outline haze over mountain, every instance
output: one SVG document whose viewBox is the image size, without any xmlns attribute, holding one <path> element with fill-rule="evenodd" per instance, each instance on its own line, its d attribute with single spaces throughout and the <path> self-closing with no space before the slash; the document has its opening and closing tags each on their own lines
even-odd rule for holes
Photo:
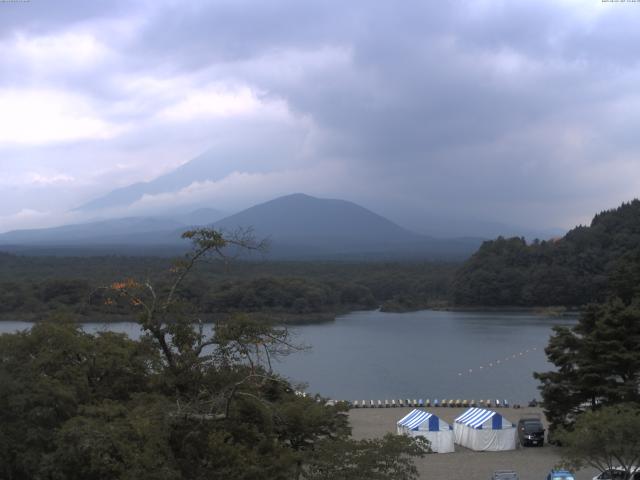
<svg viewBox="0 0 640 480">
<path fill-rule="evenodd" d="M 59 245 L 78 246 L 96 244 L 124 244 L 133 243 L 135 238 L 144 241 L 152 241 L 158 232 L 172 232 L 187 225 L 168 219 L 131 217 L 127 218 L 106 220 L 39 229 L 15 230 L 0 235 L 0 245 L 46 245 L 50 246 Z"/>
<path fill-rule="evenodd" d="M 99 197 L 79 206 L 74 210 L 87 212 L 98 211 L 118 207 L 128 206 L 143 198 L 144 195 L 156 195 L 164 193 L 174 193 L 196 182 L 213 181 L 221 179 L 233 172 L 238 165 L 238 158 L 217 158 L 209 151 L 187 162 L 173 170 L 148 182 L 138 182 L 112 191 L 103 196 Z"/>
<path fill-rule="evenodd" d="M 98 214 L 102 212 L 125 211 L 129 208 L 142 209 L 145 216 L 159 216 L 175 201 L 181 201 L 183 196 L 193 203 L 182 205 L 181 209 L 204 210 L 211 200 L 204 192 L 201 199 L 194 192 L 200 190 L 207 191 L 207 186 L 223 181 L 243 166 L 249 167 L 250 153 L 245 151 L 238 152 L 229 160 L 229 155 L 222 157 L 213 151 L 208 151 L 175 169 L 147 182 L 141 182 L 117 189 L 77 207 L 74 211 L 84 214 Z M 534 228 L 493 221 L 466 215 L 451 216 L 441 213 L 422 215 L 410 211 L 401 213 L 404 224 L 409 226 L 412 231 L 425 235 L 440 238 L 463 237 L 467 236 L 489 238 L 500 236 L 522 236 L 530 240 L 537 238 L 546 239 L 564 234 L 565 230 L 557 228 Z M 214 222 L 223 216 L 206 214 L 207 219 L 200 219 L 201 224 Z M 246 192 L 244 204 L 251 200 L 251 192 Z M 194 224 L 198 219 L 198 215 L 193 215 L 192 221 L 183 223 Z M 242 193 L 236 193 L 242 203 Z M 170 218 L 179 218 L 175 214 Z"/>
<path fill-rule="evenodd" d="M 273 258 L 334 258 L 338 257 L 397 258 L 465 258 L 480 245 L 481 239 L 437 239 L 412 232 L 369 210 L 354 203 L 335 199 L 321 199 L 303 194 L 286 195 L 255 206 L 214 223 L 214 227 L 231 232 L 239 228 L 253 228 L 257 238 L 269 238 L 271 245 L 269 256 Z M 140 246 L 172 248 L 177 251 L 186 248 L 185 242 L 180 239 L 181 232 L 187 229 L 188 225 L 173 220 L 154 218 L 129 218 L 71 225 L 53 228 L 15 231 L 0 235 L 0 245 L 17 247 L 22 251 L 24 246 L 51 247 L 99 247 L 109 251 L 116 251 L 124 247 Z M 211 211 L 202 211 L 202 222 L 197 222 L 198 211 L 192 214 L 189 226 L 208 223 L 204 217 Z"/>
<path fill-rule="evenodd" d="M 211 224 L 227 216 L 219 210 L 211 208 L 199 208 L 191 211 L 169 213 L 163 216 L 156 217 L 156 218 L 172 220 L 186 226 Z"/>
</svg>

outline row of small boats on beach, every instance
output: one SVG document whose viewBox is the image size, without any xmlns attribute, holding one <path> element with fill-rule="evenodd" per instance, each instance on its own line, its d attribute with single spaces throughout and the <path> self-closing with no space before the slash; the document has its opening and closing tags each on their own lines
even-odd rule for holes
<svg viewBox="0 0 640 480">
<path fill-rule="evenodd" d="M 352 408 L 382 408 L 405 407 L 452 407 L 467 408 L 471 407 L 492 408 L 506 408 L 510 406 L 508 400 L 502 400 L 498 399 L 492 400 L 478 400 L 444 399 L 425 400 L 421 399 L 387 399 L 383 400 L 362 400 L 360 401 L 356 400 L 349 403 Z"/>
</svg>

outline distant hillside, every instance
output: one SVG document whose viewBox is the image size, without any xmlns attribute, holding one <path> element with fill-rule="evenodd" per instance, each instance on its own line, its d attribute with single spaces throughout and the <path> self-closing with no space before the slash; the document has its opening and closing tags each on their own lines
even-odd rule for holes
<svg viewBox="0 0 640 480">
<path fill-rule="evenodd" d="M 200 208 L 190 212 L 170 214 L 165 217 L 159 217 L 170 219 L 183 225 L 191 226 L 200 225 L 209 225 L 225 217 L 225 214 L 218 210 L 211 208 Z"/>
<path fill-rule="evenodd" d="M 257 205 L 215 223 L 216 228 L 231 231 L 239 227 L 253 227 L 256 237 L 268 237 L 271 241 L 271 256 L 278 258 L 313 257 L 368 257 L 373 256 L 395 258 L 402 257 L 465 258 L 481 243 L 476 239 L 454 239 L 440 240 L 414 233 L 367 209 L 348 201 L 333 199 L 321 199 L 303 194 L 291 194 Z"/>
<path fill-rule="evenodd" d="M 243 227 L 252 226 L 257 234 L 296 243 L 302 241 L 306 244 L 322 245 L 329 241 L 338 240 L 342 243 L 355 243 L 364 241 L 368 244 L 375 243 L 382 245 L 421 241 L 424 237 L 403 228 L 385 218 L 351 202 L 335 199 L 322 199 L 303 194 L 291 194 L 249 208 L 215 223 L 216 228 L 233 229 L 239 226 Z"/>
<path fill-rule="evenodd" d="M 174 231 L 180 228 L 184 228 L 186 224 L 170 219 L 163 219 L 148 217 L 130 217 L 126 218 L 113 219 L 48 228 L 11 231 L 0 235 L 0 245 L 84 245 L 118 243 L 131 243 L 135 238 L 143 241 L 147 238 L 154 238 L 158 232 Z"/>
<path fill-rule="evenodd" d="M 626 275 L 625 271 L 640 257 L 640 201 L 636 199 L 617 208 L 597 214 L 589 226 L 576 227 L 559 240 L 536 242 L 528 245 L 522 238 L 501 238 L 483 243 L 479 250 L 457 272 L 452 288 L 454 302 L 459 305 L 512 306 L 544 306 L 555 305 L 578 306 L 603 300 L 612 288 L 619 292 L 622 285 L 616 284 L 618 278 Z"/>
<path fill-rule="evenodd" d="M 214 223 L 215 228 L 232 231 L 240 227 L 253 227 L 256 237 L 267 237 L 272 244 L 268 256 L 275 259 L 392 259 L 413 258 L 459 260 L 468 257 L 480 244 L 481 240 L 471 238 L 449 239 L 437 239 L 412 232 L 369 210 L 353 203 L 342 200 L 315 198 L 301 193 L 278 198 L 252 207 Z M 55 254 L 55 249 L 63 249 L 63 254 L 68 255 L 75 248 L 83 255 L 106 253 L 139 254 L 141 247 L 151 254 L 182 253 L 188 246 L 179 236 L 187 227 L 210 223 L 204 221 L 215 215 L 216 211 L 202 210 L 180 220 L 192 220 L 187 224 L 160 218 L 133 218 L 80 224 L 46 229 L 15 231 L 0 235 L 0 243 L 4 250 L 21 253 Z"/>
</svg>

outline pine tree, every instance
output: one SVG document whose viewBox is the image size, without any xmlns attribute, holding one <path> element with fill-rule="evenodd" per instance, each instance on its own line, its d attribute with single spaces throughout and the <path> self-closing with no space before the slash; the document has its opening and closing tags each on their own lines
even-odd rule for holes
<svg viewBox="0 0 640 480">
<path fill-rule="evenodd" d="M 543 396 L 546 414 L 552 424 L 552 428 L 570 425 L 579 413 L 587 409 L 595 409 L 600 405 L 609 405 L 623 403 L 640 403 L 640 299 L 626 303 L 617 297 L 603 304 L 588 307 L 577 325 L 573 328 L 557 327 L 546 350 L 549 361 L 557 367 L 557 371 L 533 374 L 542 384 L 540 388 Z"/>
</svg>

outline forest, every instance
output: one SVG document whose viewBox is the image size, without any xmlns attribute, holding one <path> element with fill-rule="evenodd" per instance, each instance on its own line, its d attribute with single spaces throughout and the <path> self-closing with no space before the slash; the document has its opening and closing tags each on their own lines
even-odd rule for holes
<svg viewBox="0 0 640 480">
<path fill-rule="evenodd" d="M 330 320 L 338 314 L 354 310 L 381 308 L 390 311 L 414 310 L 446 303 L 449 286 L 458 264 L 431 262 L 302 262 L 238 261 L 227 263 L 216 260 L 203 261 L 182 286 L 180 294 L 204 315 L 213 317 L 241 312 L 261 318 L 266 317 L 279 322 L 304 322 Z M 0 253 L 0 319 L 41 319 L 59 311 L 85 321 L 106 321 L 131 315 L 130 305 L 117 302 L 104 304 L 104 286 L 122 278 L 123 271 L 131 278 L 157 280 L 160 289 L 166 288 L 170 273 L 171 261 L 164 257 L 134 257 L 116 256 L 94 257 L 32 257 Z"/>
<path fill-rule="evenodd" d="M 605 211 L 596 215 L 589 226 L 578 226 L 567 233 L 565 237 L 556 240 L 527 242 L 522 238 L 501 238 L 483 243 L 479 250 L 456 272 L 450 291 L 450 300 L 457 305 L 482 306 L 558 306 L 581 307 L 594 302 L 602 302 L 614 288 L 618 289 L 622 280 L 627 277 L 627 270 L 640 256 L 640 201 L 636 199 L 612 210 Z"/>
<path fill-rule="evenodd" d="M 593 302 L 602 302 L 613 289 L 631 288 L 624 280 L 640 255 L 640 200 L 634 200 L 615 209 L 596 214 L 589 226 L 577 226 L 560 239 L 528 242 L 521 238 L 500 238 L 485 242 L 475 254 L 464 263 L 442 262 L 271 261 L 260 258 L 227 262 L 216 259 L 204 261 L 181 286 L 181 295 L 206 318 L 213 319 L 239 312 L 280 323 L 331 321 L 336 315 L 355 310 L 380 308 L 384 311 L 407 311 L 428 308 L 493 307 L 542 307 L 559 306 L 579 309 Z M 60 312 L 82 321 L 110 321 L 132 316 L 130 306 L 119 302 L 105 304 L 104 287 L 126 275 L 130 278 L 157 282 L 160 289 L 167 287 L 171 263 L 166 257 L 122 256 L 72 257 L 28 256 L 0 252 L 0 319 L 39 320 Z"/>
</svg>

